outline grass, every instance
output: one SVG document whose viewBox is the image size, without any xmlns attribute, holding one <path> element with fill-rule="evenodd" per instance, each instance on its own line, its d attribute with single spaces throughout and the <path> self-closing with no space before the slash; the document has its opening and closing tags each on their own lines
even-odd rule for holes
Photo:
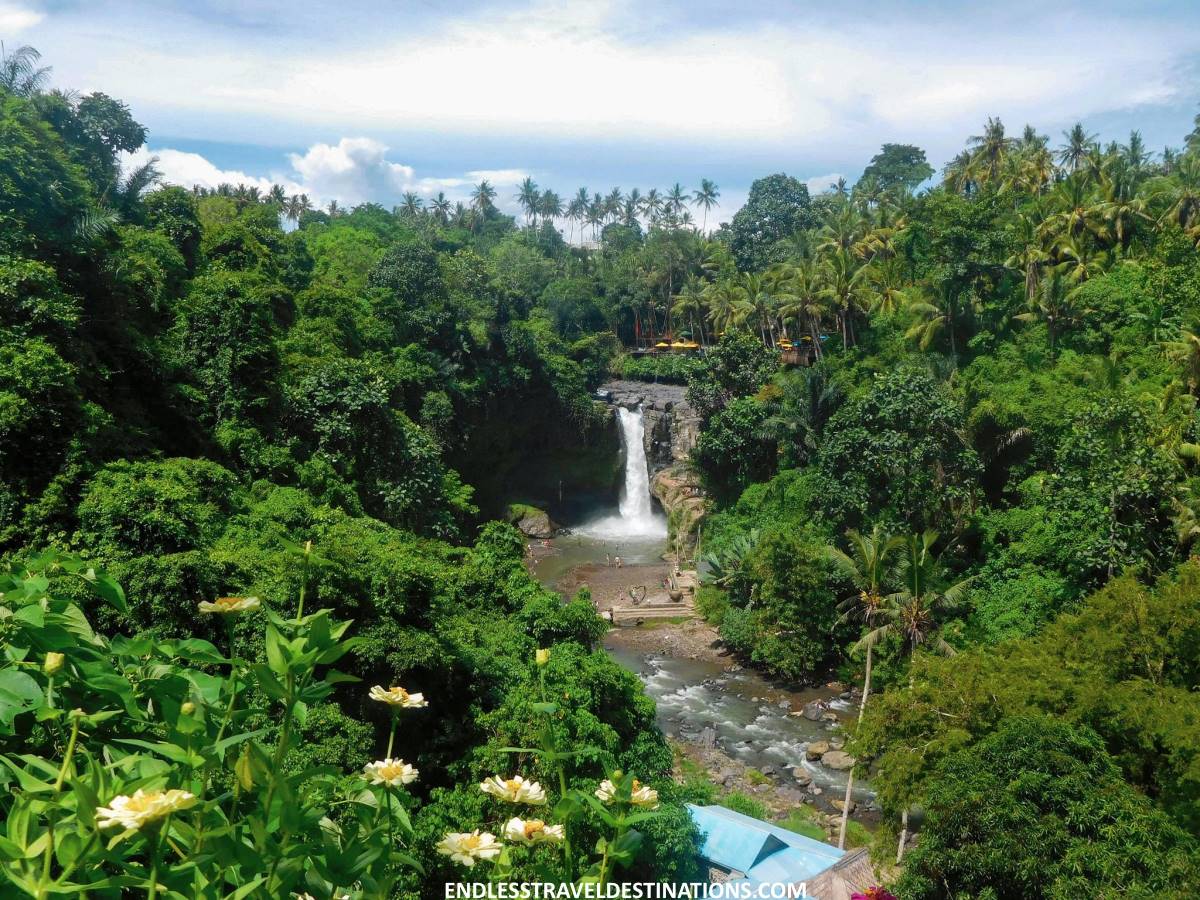
<svg viewBox="0 0 1200 900">
<path fill-rule="evenodd" d="M 815 821 L 816 809 L 809 805 L 802 805 L 791 810 L 785 818 L 775 823 L 781 827 L 814 840 L 827 841 L 827 836 L 824 828 Z"/>
<path fill-rule="evenodd" d="M 771 779 L 760 771 L 754 768 L 747 768 L 745 771 L 745 778 L 753 785 L 762 785 L 771 783 Z"/>
<path fill-rule="evenodd" d="M 715 627 L 720 627 L 728 607 L 728 602 L 725 592 L 711 585 L 701 584 L 698 589 L 695 596 L 694 605 L 698 614 Z"/>
<path fill-rule="evenodd" d="M 769 814 L 765 805 L 756 799 L 740 792 L 732 792 L 721 798 L 720 804 L 732 810 L 756 818 L 765 820 Z"/>
</svg>

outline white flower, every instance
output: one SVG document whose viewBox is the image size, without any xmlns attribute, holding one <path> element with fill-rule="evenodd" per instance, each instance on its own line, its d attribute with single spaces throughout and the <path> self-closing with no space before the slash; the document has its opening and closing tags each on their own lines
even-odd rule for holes
<svg viewBox="0 0 1200 900">
<path fill-rule="evenodd" d="M 381 686 L 377 685 L 370 689 L 369 694 L 370 699 L 400 708 L 421 708 L 429 706 L 420 692 L 411 694 L 402 687 L 396 686 L 386 689 Z"/>
<path fill-rule="evenodd" d="M 133 796 L 119 796 L 110 801 L 110 806 L 96 809 L 98 825 L 102 828 L 120 826 L 128 830 L 138 830 L 147 825 L 176 812 L 191 808 L 197 801 L 193 794 L 184 790 L 149 791 L 138 789 Z"/>
<path fill-rule="evenodd" d="M 437 845 L 437 851 L 468 867 L 473 867 L 477 859 L 489 860 L 499 855 L 504 846 L 490 833 L 482 833 L 477 829 L 469 833 L 447 833 Z"/>
<path fill-rule="evenodd" d="M 658 808 L 659 803 L 659 799 L 657 791 L 642 784 L 635 778 L 632 785 L 631 801 L 633 805 L 650 809 Z"/>
<path fill-rule="evenodd" d="M 395 786 L 410 784 L 418 778 L 419 772 L 412 765 L 400 759 L 389 758 L 384 760 L 369 763 L 364 768 L 364 773 L 373 784 Z"/>
<path fill-rule="evenodd" d="M 659 804 L 659 799 L 657 791 L 642 784 L 636 779 L 633 780 L 630 801 L 632 805 L 652 809 L 656 808 Z M 612 803 L 616 798 L 616 788 L 611 780 L 605 779 L 594 793 L 604 804 Z"/>
<path fill-rule="evenodd" d="M 560 824 L 548 825 L 543 821 L 538 819 L 524 820 L 514 816 L 504 827 L 504 837 L 510 841 L 529 845 L 541 843 L 554 843 L 561 842 L 564 838 L 564 826 Z"/>
<path fill-rule="evenodd" d="M 547 801 L 545 791 L 538 782 L 531 782 L 518 775 L 510 779 L 503 779 L 500 775 L 495 775 L 480 784 L 481 790 L 498 798 L 514 803 L 523 803 L 535 806 L 545 805 Z"/>
<path fill-rule="evenodd" d="M 204 601 L 199 602 L 198 607 L 200 613 L 229 615 L 252 611 L 259 608 L 261 603 L 258 597 L 221 597 L 212 602 Z"/>
</svg>

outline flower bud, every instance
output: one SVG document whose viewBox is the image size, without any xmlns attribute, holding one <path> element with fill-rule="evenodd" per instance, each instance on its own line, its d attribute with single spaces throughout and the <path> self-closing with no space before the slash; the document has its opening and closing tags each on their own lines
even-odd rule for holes
<svg viewBox="0 0 1200 900">
<path fill-rule="evenodd" d="M 546 648 L 540 648 L 536 650 L 536 664 L 540 667 L 546 666 L 548 664 L 550 656 L 550 650 Z"/>
<path fill-rule="evenodd" d="M 48 675 L 53 675 L 62 669 L 65 662 L 65 658 L 64 654 L 57 652 L 48 652 L 45 657 L 43 668 L 43 672 Z"/>
<path fill-rule="evenodd" d="M 195 703 L 188 701 L 182 704 L 180 708 L 181 713 L 185 715 L 192 715 L 196 709 Z"/>
</svg>

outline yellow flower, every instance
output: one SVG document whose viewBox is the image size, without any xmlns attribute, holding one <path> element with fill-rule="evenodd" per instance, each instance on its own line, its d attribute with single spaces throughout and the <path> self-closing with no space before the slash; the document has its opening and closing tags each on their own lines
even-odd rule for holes
<svg viewBox="0 0 1200 900">
<path fill-rule="evenodd" d="M 564 839 L 564 826 L 560 824 L 554 825 L 547 825 L 543 820 L 533 819 L 525 821 L 515 816 L 505 825 L 504 836 L 507 840 L 529 845 L 541 843 L 558 843 Z"/>
<path fill-rule="evenodd" d="M 410 784 L 417 779 L 419 774 L 417 769 L 400 759 L 389 758 L 384 760 L 370 763 L 364 767 L 364 773 L 373 784 L 395 786 Z"/>
<path fill-rule="evenodd" d="M 399 708 L 421 708 L 429 706 L 420 692 L 411 694 L 402 687 L 396 686 L 386 689 L 381 686 L 377 685 L 370 689 L 369 694 L 370 699 Z"/>
<path fill-rule="evenodd" d="M 523 803 L 536 806 L 545 805 L 547 801 L 545 792 L 538 782 L 531 782 L 518 775 L 510 779 L 503 779 L 500 775 L 495 775 L 481 783 L 480 787 L 482 791 L 503 800 L 514 803 Z"/>
<path fill-rule="evenodd" d="M 133 796 L 119 796 L 110 801 L 109 807 L 103 807 L 96 810 L 98 825 L 102 828 L 120 826 L 128 830 L 136 830 L 174 813 L 191 808 L 197 801 L 195 795 L 184 790 L 149 791 L 138 789 Z"/>
<path fill-rule="evenodd" d="M 489 860 L 499 855 L 504 846 L 490 833 L 482 833 L 477 829 L 469 833 L 447 833 L 436 846 L 438 852 L 468 867 L 473 867 L 477 859 Z"/>
<path fill-rule="evenodd" d="M 539 667 L 543 667 L 548 664 L 550 657 L 550 649 L 540 648 L 536 650 L 535 658 L 536 663 Z"/>
<path fill-rule="evenodd" d="M 199 602 L 198 607 L 200 613 L 230 615 L 252 611 L 259 608 L 261 603 L 258 597 L 219 597 L 214 602 L 203 601 Z"/>
<path fill-rule="evenodd" d="M 193 714 L 196 710 L 196 704 L 190 701 L 182 703 L 180 710 L 182 714 L 189 715 Z"/>
<path fill-rule="evenodd" d="M 638 779 L 633 780 L 630 801 L 632 805 L 652 809 L 657 808 L 659 801 L 657 791 L 641 784 Z M 605 779 L 594 793 L 604 803 L 612 803 L 616 798 L 616 788 L 611 780 Z"/>
<path fill-rule="evenodd" d="M 53 675 L 62 669 L 65 662 L 65 658 L 64 654 L 57 652 L 48 652 L 45 657 L 43 665 L 43 672 L 48 675 Z"/>
</svg>

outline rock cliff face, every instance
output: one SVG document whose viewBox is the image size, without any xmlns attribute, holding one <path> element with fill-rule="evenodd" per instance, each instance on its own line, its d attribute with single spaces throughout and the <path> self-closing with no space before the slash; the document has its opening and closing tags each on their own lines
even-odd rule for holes
<svg viewBox="0 0 1200 900">
<path fill-rule="evenodd" d="M 653 472 L 665 466 L 686 461 L 698 437 L 699 419 L 685 399 L 686 388 L 680 385 L 659 384 L 631 381 L 613 381 L 603 385 L 599 390 L 611 396 L 610 404 L 629 407 L 642 406 L 645 429 L 645 443 L 647 458 Z"/>
<path fill-rule="evenodd" d="M 651 489 L 668 515 L 672 539 L 682 553 L 688 553 L 694 544 L 697 528 L 706 511 L 706 504 L 698 478 L 688 464 L 688 458 L 699 436 L 699 418 L 687 402 L 684 386 L 630 381 L 612 381 L 599 388 L 608 395 L 612 406 L 642 407 L 645 432 L 644 440 L 651 477 Z"/>
</svg>

